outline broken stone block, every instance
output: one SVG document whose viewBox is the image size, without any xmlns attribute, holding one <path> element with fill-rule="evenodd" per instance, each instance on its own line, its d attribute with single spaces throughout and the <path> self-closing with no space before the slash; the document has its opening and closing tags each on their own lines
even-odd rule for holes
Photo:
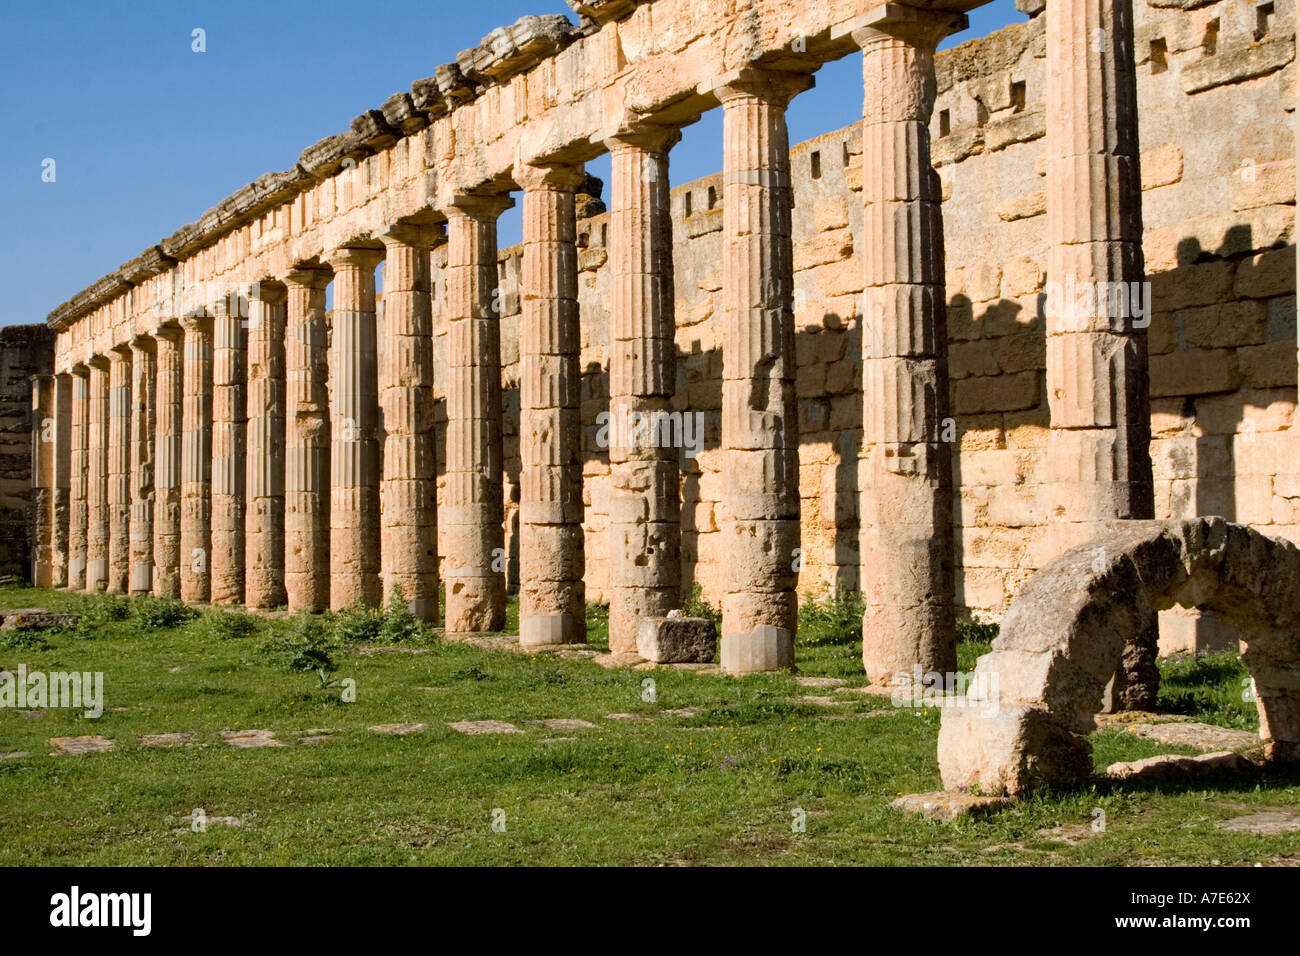
<svg viewBox="0 0 1300 956">
<path fill-rule="evenodd" d="M 714 658 L 717 648 L 717 631 L 712 621 L 702 618 L 672 617 L 651 617 L 640 620 L 637 633 L 637 651 L 640 656 L 655 663 L 710 663 Z"/>
<path fill-rule="evenodd" d="M 893 801 L 891 807 L 902 812 L 917 813 L 929 818 L 944 821 L 952 821 L 963 817 L 983 815 L 1009 806 L 1011 802 L 1008 797 L 990 797 L 950 791 L 935 792 L 905 795 Z"/>
<path fill-rule="evenodd" d="M 1220 772 L 1240 772 L 1254 769 L 1254 765 L 1248 760 L 1235 752 L 1225 751 L 1191 757 L 1179 755 L 1159 755 L 1135 761 L 1113 763 L 1107 769 L 1107 775 L 1114 779 L 1144 782 L 1182 780 L 1202 775 Z"/>
<path fill-rule="evenodd" d="M 220 736 L 231 746 L 238 749 L 249 749 L 265 747 L 284 747 L 283 743 L 275 738 L 273 730 L 245 730 L 243 731 L 221 731 Z"/>
<path fill-rule="evenodd" d="M 34 609 L 18 609 L 0 612 L 0 630 L 13 631 L 31 631 L 57 627 L 73 627 L 80 623 L 82 615 L 67 613 L 55 613 L 38 608 Z"/>
<path fill-rule="evenodd" d="M 63 754 L 78 755 L 107 752 L 114 750 L 116 744 L 112 741 L 97 735 L 85 735 L 74 737 L 61 737 L 51 738 L 50 741 L 56 748 L 55 754 Z"/>
</svg>

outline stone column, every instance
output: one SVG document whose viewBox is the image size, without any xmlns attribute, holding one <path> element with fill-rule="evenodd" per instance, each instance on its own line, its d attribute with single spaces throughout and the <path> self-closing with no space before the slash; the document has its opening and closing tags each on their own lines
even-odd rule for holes
<svg viewBox="0 0 1300 956">
<path fill-rule="evenodd" d="M 87 560 L 85 588 L 88 592 L 104 591 L 107 586 L 109 570 L 108 448 L 109 442 L 109 378 L 108 359 L 97 355 L 89 362 L 89 390 L 87 428 Z"/>
<path fill-rule="evenodd" d="M 325 295 L 330 273 L 323 269 L 305 269 L 292 271 L 284 279 L 287 290 L 287 327 L 285 339 L 287 393 L 285 471 L 285 581 L 289 611 L 322 611 L 329 607 L 329 514 L 330 436 Z"/>
<path fill-rule="evenodd" d="M 610 138 L 612 180 L 608 238 L 610 298 L 609 412 L 610 518 L 609 646 L 612 653 L 635 653 L 639 618 L 665 615 L 681 606 L 680 495 L 679 449 L 652 440 L 658 428 L 631 428 L 633 421 L 651 422 L 670 411 L 676 381 L 672 238 L 668 168 L 668 152 L 681 136 L 675 128 L 645 126 Z"/>
<path fill-rule="evenodd" d="M 340 248 L 328 258 L 334 270 L 334 303 L 330 357 L 331 478 L 330 485 L 330 606 L 338 610 L 358 601 L 372 607 L 380 605 L 380 550 L 378 404 L 374 270 L 383 257 L 381 251 L 364 248 Z"/>
<path fill-rule="evenodd" d="M 183 390 L 182 353 L 184 335 L 178 328 L 165 327 L 158 330 L 155 336 L 156 373 L 154 430 L 154 504 L 153 531 L 154 593 L 159 596 L 180 598 L 181 528 L 181 473 L 184 395 Z"/>
<path fill-rule="evenodd" d="M 109 534 L 107 590 L 114 593 L 127 593 L 129 583 L 130 547 L 131 475 L 130 445 L 131 431 L 131 390 L 132 364 L 129 346 L 123 345 L 109 352 L 108 496 L 108 512 Z"/>
<path fill-rule="evenodd" d="M 497 631 L 505 625 L 505 579 L 501 361 L 499 317 L 494 305 L 497 276 L 496 220 L 512 202 L 504 196 L 460 196 L 448 211 L 448 250 L 446 286 L 448 369 L 446 445 L 446 493 L 440 519 L 445 528 L 446 560 L 446 603 L 444 619 L 446 632 Z"/>
<path fill-rule="evenodd" d="M 724 156 L 722 299 L 721 331 L 723 355 L 722 434 L 726 511 L 723 551 L 731 568 L 724 598 L 721 659 L 725 672 L 739 674 L 794 667 L 793 646 L 797 611 L 795 551 L 799 544 L 798 429 L 794 389 L 795 367 L 792 300 L 791 193 L 785 106 L 794 95 L 811 85 L 811 77 L 745 70 L 715 91 L 723 106 Z"/>
<path fill-rule="evenodd" d="M 132 341 L 132 378 L 130 412 L 130 441 L 129 592 L 134 595 L 151 594 L 153 589 L 154 454 L 156 383 L 156 354 L 154 342 L 150 337 L 140 336 Z"/>
<path fill-rule="evenodd" d="M 52 548 L 54 533 L 54 511 L 55 455 L 54 429 L 55 377 L 51 375 L 36 375 L 31 378 L 32 398 L 30 426 L 31 442 L 31 478 L 32 494 L 28 527 L 29 531 L 30 581 L 35 587 L 53 587 L 54 569 Z"/>
<path fill-rule="evenodd" d="M 181 599 L 189 602 L 207 602 L 210 598 L 212 419 L 213 344 L 212 321 L 206 317 L 194 316 L 184 318 L 183 387 L 183 421 L 181 475 L 181 514 L 180 579 Z"/>
<path fill-rule="evenodd" d="M 582 436 L 580 409 L 580 340 L 574 191 L 585 175 L 580 165 L 518 168 L 515 177 L 524 191 L 523 216 L 522 312 L 519 325 L 521 494 L 520 515 L 520 643 L 532 647 L 586 642 L 583 511 Z"/>
<path fill-rule="evenodd" d="M 957 432 L 949 413 L 948 349 L 940 187 L 931 163 L 929 125 L 936 93 L 933 52 L 940 39 L 965 26 L 965 16 L 890 5 L 866 17 L 851 34 L 863 51 L 864 285 L 862 336 L 864 428 L 859 464 L 861 590 L 864 598 L 863 661 L 867 676 L 878 686 L 911 682 L 915 672 L 948 674 L 956 671 L 952 451 Z"/>
<path fill-rule="evenodd" d="M 259 281 L 250 290 L 248 304 L 247 406 L 246 514 L 245 519 L 245 605 L 250 608 L 271 609 L 285 605 L 285 432 L 286 384 L 285 336 L 287 295 L 284 285 Z"/>
<path fill-rule="evenodd" d="M 89 459 L 88 451 L 89 415 L 89 368 L 83 365 L 74 367 L 72 375 L 69 528 L 67 588 L 83 591 L 87 586 L 88 536 L 88 481 Z"/>
<path fill-rule="evenodd" d="M 54 444 L 53 526 L 51 543 L 52 587 L 68 587 L 69 560 L 71 453 L 73 375 L 66 373 L 55 375 L 53 422 Z"/>
<path fill-rule="evenodd" d="M 435 231 L 429 227 L 401 225 L 389 228 L 381 237 L 385 244 L 384 299 L 385 342 L 382 405 L 385 436 L 381 490 L 382 513 L 381 542 L 384 599 L 398 586 L 413 612 L 420 620 L 435 621 L 438 613 L 438 594 L 432 332 L 431 270 L 430 251 Z"/>
<path fill-rule="evenodd" d="M 214 359 L 213 365 L 211 506 L 211 602 L 222 604 L 239 604 L 244 599 L 244 577 L 245 469 L 247 414 L 246 401 L 246 376 L 245 313 L 239 292 L 232 292 L 219 298 L 214 309 L 213 328 Z"/>
<path fill-rule="evenodd" d="M 1125 0 L 1054 0 L 1047 8 L 1047 183 L 1048 277 L 1046 376 L 1051 425 L 1047 455 L 1049 472 L 1048 509 L 1052 549 L 1057 553 L 1093 537 L 1107 520 L 1152 518 L 1153 510 L 1146 330 L 1104 293 L 1122 289 L 1124 303 L 1144 281 L 1136 90 L 1131 3 Z"/>
<path fill-rule="evenodd" d="M 1137 105 L 1131 0 L 1053 0 L 1047 8 L 1047 226 L 1046 377 L 1051 426 L 1047 446 L 1049 546 L 1055 554 L 1096 536 L 1115 519 L 1150 519 L 1154 511 L 1146 337 L 1151 300 L 1144 272 Z M 1132 646 L 1107 695 L 1109 710 L 1153 709 L 1158 687 L 1156 623 L 1148 636 Z M 1148 320 L 1132 317 L 1129 303 L 1140 293 Z"/>
</svg>

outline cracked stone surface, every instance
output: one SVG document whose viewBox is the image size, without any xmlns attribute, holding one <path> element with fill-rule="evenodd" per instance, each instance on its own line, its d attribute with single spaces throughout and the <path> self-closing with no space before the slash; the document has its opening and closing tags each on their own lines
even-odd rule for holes
<svg viewBox="0 0 1300 956">
<path fill-rule="evenodd" d="M 1229 729 L 1198 722 L 1178 722 L 1174 723 L 1142 723 L 1134 726 L 1131 732 L 1137 736 L 1173 746 L 1187 746 L 1206 751 L 1247 750 L 1259 747 L 1262 742 L 1257 733 Z"/>
<path fill-rule="evenodd" d="M 1107 767 L 1106 773 L 1110 778 L 1133 781 L 1164 781 L 1184 779 L 1221 772 L 1246 772 L 1256 768 L 1253 763 L 1231 750 L 1188 757 L 1180 755 L 1159 755 L 1134 761 L 1113 763 Z"/>
<path fill-rule="evenodd" d="M 220 735 L 230 746 L 239 749 L 250 749 L 266 747 L 283 747 L 284 743 L 276 739 L 273 731 L 260 729 L 252 730 L 230 731 L 222 731 Z"/>
<path fill-rule="evenodd" d="M 459 732 L 470 735 L 510 734 L 521 732 L 516 726 L 508 722 L 493 720 L 479 720 L 477 721 L 468 721 L 450 722 L 446 725 Z"/>
<path fill-rule="evenodd" d="M 83 736 L 50 738 L 50 743 L 56 747 L 55 754 L 65 754 L 78 755 L 111 751 L 115 749 L 115 742 L 98 735 L 85 735 Z"/>
</svg>

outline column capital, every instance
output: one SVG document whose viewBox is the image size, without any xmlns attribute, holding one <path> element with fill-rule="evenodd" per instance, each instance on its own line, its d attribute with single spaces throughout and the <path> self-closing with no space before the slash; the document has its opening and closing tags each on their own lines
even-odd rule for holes
<svg viewBox="0 0 1300 956">
<path fill-rule="evenodd" d="M 627 149 L 632 149 L 642 152 L 656 153 L 667 152 L 681 140 L 681 128 L 649 123 L 638 122 L 620 126 L 613 132 L 600 135 L 600 139 L 611 152 Z"/>
<path fill-rule="evenodd" d="M 129 345 L 132 351 L 150 351 L 153 345 L 154 336 L 150 334 L 137 334 L 131 338 Z"/>
<path fill-rule="evenodd" d="M 527 191 L 532 191 L 545 189 L 563 192 L 572 192 L 581 184 L 585 177 L 585 167 L 581 164 L 557 164 L 537 165 L 519 164 L 514 171 L 514 179 L 521 188 Z"/>
<path fill-rule="evenodd" d="M 437 244 L 445 228 L 442 224 L 408 223 L 396 223 L 386 227 L 375 236 L 388 248 L 396 246 L 408 246 L 430 249 Z"/>
<path fill-rule="evenodd" d="M 343 246 L 330 251 L 323 257 L 336 272 L 342 267 L 373 270 L 384 259 L 382 250 L 368 247 L 354 246 Z"/>
<path fill-rule="evenodd" d="M 288 285 L 298 286 L 310 289 L 323 289 L 330 283 L 330 273 L 328 269 L 322 266 L 304 266 L 292 269 L 282 277 L 281 281 Z"/>
<path fill-rule="evenodd" d="M 905 4 L 887 3 L 831 28 L 832 39 L 849 36 L 864 50 L 878 43 L 889 40 L 902 40 L 910 45 L 927 49 L 932 52 L 945 37 L 968 28 L 969 22 L 966 15 L 949 11 L 925 10 Z"/>
<path fill-rule="evenodd" d="M 186 332 L 207 332 L 211 331 L 211 318 L 205 314 L 194 312 L 184 316 L 179 320 L 182 329 Z"/>
<path fill-rule="evenodd" d="M 448 216 L 456 215 L 483 221 L 494 220 L 505 210 L 513 207 L 515 201 L 505 194 L 485 194 L 457 193 L 452 198 L 446 211 Z"/>
<path fill-rule="evenodd" d="M 131 344 L 129 343 L 120 343 L 111 347 L 106 357 L 110 363 L 119 362 L 125 362 L 130 359 L 132 350 Z"/>
<path fill-rule="evenodd" d="M 744 98 L 754 98 L 783 107 L 799 93 L 812 88 L 815 82 L 814 75 L 750 67 L 743 67 L 715 77 L 707 83 L 707 92 L 713 93 L 724 106 L 729 102 Z"/>
</svg>

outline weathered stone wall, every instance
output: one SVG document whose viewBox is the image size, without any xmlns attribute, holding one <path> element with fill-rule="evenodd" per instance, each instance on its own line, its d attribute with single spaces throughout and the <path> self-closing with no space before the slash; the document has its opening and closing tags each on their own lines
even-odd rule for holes
<svg viewBox="0 0 1300 956">
<path fill-rule="evenodd" d="M 29 571 L 30 540 L 30 507 L 33 499 L 32 478 L 32 375 L 49 375 L 53 369 L 55 332 L 44 324 L 0 327 L 0 575 L 15 575 L 26 577 Z"/>
<path fill-rule="evenodd" d="M 1271 14 L 1226 0 L 1190 11 L 1136 6 L 1146 257 L 1155 305 L 1149 335 L 1157 519 L 1215 514 L 1300 542 L 1300 465 L 1287 432 L 1296 404 L 1293 102 L 1294 4 L 1276 3 Z M 935 163 L 943 180 L 952 409 L 960 448 L 955 464 L 959 603 L 997 616 L 1032 573 L 1049 559 L 1042 492 L 1048 425 L 1045 385 L 1044 20 L 1040 17 L 938 55 L 939 94 L 932 124 Z M 800 591 L 858 584 L 857 454 L 863 417 L 858 314 L 863 281 L 860 137 L 856 124 L 792 147 L 803 563 Z M 721 304 L 721 174 L 678 187 L 672 194 L 678 364 L 677 410 L 704 413 L 704 452 L 682 462 L 684 581 L 697 581 L 716 604 L 727 557 L 721 550 L 721 350 L 715 315 Z M 605 214 L 579 222 L 588 597 L 600 600 L 607 583 L 608 457 L 597 441 L 597 415 L 608 409 Z M 521 250 L 501 251 L 502 358 L 506 379 L 507 548 L 516 582 L 515 512 L 519 491 L 517 323 Z M 438 389 L 445 380 L 444 327 L 435 343 Z"/>
</svg>

